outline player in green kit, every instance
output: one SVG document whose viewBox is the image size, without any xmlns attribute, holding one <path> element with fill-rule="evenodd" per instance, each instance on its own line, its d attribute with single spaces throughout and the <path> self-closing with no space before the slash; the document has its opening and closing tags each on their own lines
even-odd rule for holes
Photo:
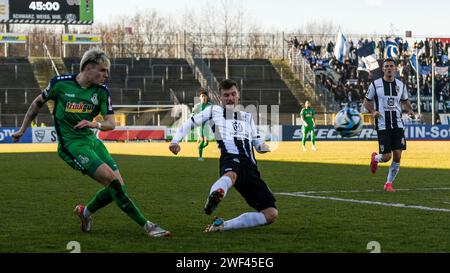
<svg viewBox="0 0 450 273">
<path fill-rule="evenodd" d="M 203 161 L 203 149 L 207 147 L 209 143 L 208 136 L 210 133 L 210 129 L 209 125 L 205 123 L 198 127 L 198 132 L 197 130 L 198 137 L 197 141 L 198 145 L 199 155 L 198 161 Z M 209 100 L 208 93 L 202 88 L 200 88 L 199 93 L 200 99 L 200 103 L 197 103 L 194 107 L 192 111 L 192 116 L 195 116 L 196 114 L 200 113 L 208 107 L 212 105 L 212 104 Z"/>
<path fill-rule="evenodd" d="M 47 101 L 54 100 L 53 116 L 58 139 L 58 155 L 73 168 L 89 176 L 104 186 L 85 206 L 79 205 L 75 207 L 75 212 L 80 219 L 82 232 L 91 232 L 92 224 L 92 214 L 114 201 L 119 207 L 124 212 L 144 229 L 147 234 L 152 237 L 162 237 L 169 236 L 170 232 L 147 220 L 138 208 L 129 197 L 124 183 L 117 166 L 104 145 L 94 134 L 91 128 L 106 131 L 115 129 L 115 118 L 108 89 L 104 84 L 109 76 L 110 61 L 104 52 L 97 48 L 85 52 L 80 63 L 80 73 L 75 75 L 59 76 L 52 79 L 49 85 L 31 104 L 26 114 L 21 127 L 13 136 L 14 141 L 18 141 L 30 125 L 31 121 L 35 119 L 39 111 Z M 99 122 L 92 122 L 99 113 L 105 121 Z"/>
<path fill-rule="evenodd" d="M 311 108 L 311 104 L 309 101 L 305 101 L 305 106 L 306 107 L 301 110 L 300 115 L 302 123 L 302 132 L 303 136 L 302 137 L 302 145 L 303 151 L 306 151 L 306 145 L 305 147 L 308 132 L 310 132 L 311 137 L 312 149 L 316 152 L 317 148 L 315 144 L 315 134 L 314 130 L 315 128 L 314 109 Z"/>
</svg>

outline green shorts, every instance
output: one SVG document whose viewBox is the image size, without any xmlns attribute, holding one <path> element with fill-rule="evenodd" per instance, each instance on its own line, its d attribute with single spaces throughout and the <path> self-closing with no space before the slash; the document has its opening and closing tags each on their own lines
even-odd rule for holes
<svg viewBox="0 0 450 273">
<path fill-rule="evenodd" d="M 80 171 L 84 174 L 92 175 L 97 169 L 101 164 L 106 163 L 114 171 L 118 169 L 117 165 L 102 142 L 96 138 L 89 138 L 85 140 L 81 140 L 65 141 L 64 146 L 60 143 L 58 146 L 58 155 L 69 165 L 76 170 Z"/>
<path fill-rule="evenodd" d="M 314 132 L 314 127 L 312 126 L 302 126 L 302 133 L 306 134 L 311 131 Z"/>
</svg>

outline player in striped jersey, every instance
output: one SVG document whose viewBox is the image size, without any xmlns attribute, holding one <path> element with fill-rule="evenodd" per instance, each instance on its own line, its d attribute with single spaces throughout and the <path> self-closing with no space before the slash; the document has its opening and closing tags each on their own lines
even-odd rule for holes
<svg viewBox="0 0 450 273">
<path fill-rule="evenodd" d="M 258 212 L 248 212 L 228 221 L 216 217 L 211 225 L 206 228 L 204 232 L 210 232 L 246 228 L 274 223 L 278 215 L 273 194 L 266 184 L 261 178 L 254 155 L 253 147 L 260 153 L 270 152 L 268 145 L 264 143 L 257 131 L 252 115 L 247 112 L 239 111 L 238 106 L 240 95 L 236 81 L 226 79 L 219 84 L 222 106 L 215 105 L 206 109 L 183 124 L 176 133 L 169 147 L 170 151 L 177 155 L 180 151 L 179 142 L 194 128 L 208 121 L 214 134 L 221 152 L 220 163 L 220 177 L 212 186 L 204 208 L 205 213 L 210 215 L 226 195 L 228 190 L 233 186 L 237 189 L 250 206 Z"/>
<path fill-rule="evenodd" d="M 408 99 L 408 94 L 406 86 L 399 80 L 394 77 L 397 70 L 397 66 L 395 60 L 389 58 L 384 60 L 382 65 L 383 77 L 373 81 L 370 85 L 364 101 L 364 106 L 372 115 L 375 119 L 375 128 L 377 132 L 379 145 L 379 154 L 373 152 L 371 156 L 371 161 L 370 165 L 372 173 L 376 172 L 378 167 L 378 163 L 388 162 L 393 158 L 384 188 L 385 191 L 394 192 L 392 184 L 399 171 L 402 151 L 406 149 L 406 142 L 404 134 L 404 125 L 402 119 L 402 105 L 410 117 L 414 117 L 414 113 L 411 105 Z M 375 107 L 370 103 L 374 101 Z"/>
</svg>

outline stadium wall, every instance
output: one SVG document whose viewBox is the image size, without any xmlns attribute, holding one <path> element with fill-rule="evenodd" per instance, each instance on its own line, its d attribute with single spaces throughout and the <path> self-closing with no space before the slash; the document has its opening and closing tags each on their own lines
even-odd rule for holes
<svg viewBox="0 0 450 273">
<path fill-rule="evenodd" d="M 96 132 L 98 137 L 103 140 L 123 142 L 130 141 L 163 141 L 170 140 L 175 130 L 172 128 L 161 126 L 139 126 L 135 127 L 129 126 L 125 126 L 109 132 Z M 408 140 L 429 140 L 450 141 L 450 125 L 406 125 L 405 131 L 405 135 Z M 316 135 L 316 140 L 323 141 L 372 141 L 377 139 L 377 134 L 373 127 L 369 126 L 364 126 L 359 135 L 351 138 L 342 138 L 332 126 L 319 126 L 315 129 Z M 266 141 L 302 141 L 302 136 L 301 126 L 279 126 L 275 129 L 269 130 L 268 126 L 261 126 L 260 129 L 262 136 Z M 35 127 L 30 129 L 29 127 L 19 143 L 57 143 L 57 137 L 54 127 Z M 0 143 L 13 143 L 11 135 L 20 128 L 8 127 L 0 128 Z"/>
<path fill-rule="evenodd" d="M 406 125 L 405 130 L 405 135 L 406 139 L 411 140 L 450 140 L 450 125 Z M 323 141 L 335 141 L 339 140 L 348 141 L 352 141 L 377 140 L 377 135 L 375 129 L 370 126 L 364 126 L 358 136 L 347 138 L 342 138 L 332 126 L 318 126 L 315 130 L 316 136 L 316 140 Z M 283 126 L 283 141 L 302 141 L 302 135 L 301 126 Z"/>
</svg>

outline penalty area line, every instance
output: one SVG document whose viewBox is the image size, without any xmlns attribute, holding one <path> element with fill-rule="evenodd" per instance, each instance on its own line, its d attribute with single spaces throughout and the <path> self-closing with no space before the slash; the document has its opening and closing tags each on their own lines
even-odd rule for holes
<svg viewBox="0 0 450 273">
<path fill-rule="evenodd" d="M 385 192 L 382 190 L 336 190 L 332 191 L 313 191 L 297 192 L 292 193 L 294 194 L 314 194 L 343 193 L 366 193 Z M 449 191 L 450 189 L 450 188 L 446 187 L 442 187 L 440 188 L 426 188 L 406 189 L 397 189 L 395 190 L 399 192 L 404 191 Z"/>
<path fill-rule="evenodd" d="M 342 202 L 354 203 L 372 205 L 384 206 L 391 207 L 404 208 L 422 210 L 427 211 L 446 212 L 450 212 L 450 209 L 438 208 L 429 207 L 417 205 L 409 205 L 398 203 L 388 203 L 376 201 L 359 200 L 333 197 L 321 196 L 309 195 L 301 193 L 276 193 L 279 195 L 291 196 L 298 197 L 323 200 L 328 200 Z"/>
</svg>

